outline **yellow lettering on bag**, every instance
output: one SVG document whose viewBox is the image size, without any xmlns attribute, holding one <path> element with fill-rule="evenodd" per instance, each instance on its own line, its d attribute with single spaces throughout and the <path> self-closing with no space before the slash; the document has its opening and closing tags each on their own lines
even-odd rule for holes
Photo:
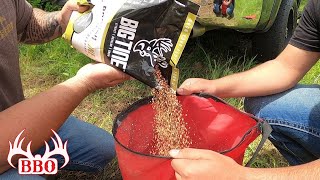
<svg viewBox="0 0 320 180">
<path fill-rule="evenodd" d="M 180 58 L 182 54 L 182 52 L 185 47 L 188 40 L 193 27 L 197 16 L 191 13 L 188 13 L 188 15 L 186 19 L 182 30 L 176 45 L 171 58 L 171 63 L 170 61 L 171 66 L 175 66 L 177 65 Z"/>
<path fill-rule="evenodd" d="M 170 84 L 171 88 L 175 91 L 176 91 L 178 87 L 179 75 L 179 69 L 175 67 L 172 67 L 172 72 Z"/>
</svg>

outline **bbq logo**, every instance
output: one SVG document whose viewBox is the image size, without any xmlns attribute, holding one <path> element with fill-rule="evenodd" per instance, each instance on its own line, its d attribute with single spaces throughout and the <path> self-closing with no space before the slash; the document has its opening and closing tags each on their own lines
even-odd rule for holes
<svg viewBox="0 0 320 180">
<path fill-rule="evenodd" d="M 19 174 L 56 174 L 58 170 L 58 163 L 56 159 L 50 157 L 54 155 L 61 155 L 64 157 L 65 161 L 61 168 L 65 167 L 69 161 L 69 156 L 67 152 L 67 141 L 63 144 L 61 139 L 56 132 L 52 130 L 57 140 L 51 137 L 55 147 L 55 149 L 51 151 L 47 142 L 45 142 L 46 149 L 44 154 L 42 157 L 38 154 L 34 156 L 31 151 L 31 142 L 28 143 L 26 151 L 22 150 L 22 145 L 25 137 L 20 140 L 21 135 L 24 133 L 24 129 L 16 138 L 13 144 L 9 141 L 10 146 L 10 150 L 7 159 L 9 164 L 14 168 L 16 168 L 12 163 L 12 157 L 15 155 L 22 155 L 27 158 L 20 158 L 18 162 L 18 170 Z"/>
<path fill-rule="evenodd" d="M 158 39 L 154 39 L 150 41 L 145 40 L 141 40 L 136 43 L 133 49 L 134 52 L 139 52 L 140 56 L 145 57 L 149 57 L 151 64 L 154 67 L 156 63 L 157 62 L 161 68 L 167 68 L 168 66 L 168 61 L 167 63 L 165 56 L 164 58 L 164 53 L 167 53 L 172 51 L 173 44 L 171 39 L 165 38 L 160 38 Z"/>
</svg>

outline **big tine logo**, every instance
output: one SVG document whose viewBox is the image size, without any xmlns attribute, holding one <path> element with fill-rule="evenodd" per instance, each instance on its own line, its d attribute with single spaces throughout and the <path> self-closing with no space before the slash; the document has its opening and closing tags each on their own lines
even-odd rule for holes
<svg viewBox="0 0 320 180">
<path fill-rule="evenodd" d="M 65 161 L 61 168 L 65 167 L 69 161 L 69 156 L 67 150 L 67 141 L 63 144 L 62 140 L 54 130 L 51 130 L 54 134 L 57 140 L 52 137 L 51 138 L 54 144 L 54 148 L 51 152 L 47 142 L 45 142 L 45 152 L 42 157 L 38 154 L 34 156 L 31 151 L 31 146 L 32 140 L 28 143 L 26 151 L 22 149 L 22 145 L 25 137 L 19 141 L 21 136 L 25 130 L 23 130 L 16 138 L 13 144 L 9 141 L 10 146 L 10 150 L 7 159 L 9 164 L 14 168 L 16 168 L 12 163 L 12 157 L 15 155 L 22 155 L 27 158 L 19 158 L 19 174 L 56 174 L 58 167 L 57 159 L 49 158 L 54 155 L 61 155 L 64 157 Z"/>
<path fill-rule="evenodd" d="M 154 39 L 150 41 L 146 40 L 141 40 L 136 43 L 133 49 L 134 52 L 139 52 L 140 56 L 143 57 L 149 57 L 151 65 L 154 67 L 156 62 L 163 68 L 167 68 L 168 66 L 168 61 L 167 63 L 165 56 L 164 58 L 164 53 L 167 53 L 172 51 L 173 43 L 172 45 L 172 40 L 168 38 L 160 38 L 158 39 Z"/>
</svg>

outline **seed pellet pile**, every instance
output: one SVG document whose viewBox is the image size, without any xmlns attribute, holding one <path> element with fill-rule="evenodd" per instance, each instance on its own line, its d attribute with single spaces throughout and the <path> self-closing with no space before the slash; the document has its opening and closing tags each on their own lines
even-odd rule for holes
<svg viewBox="0 0 320 180">
<path fill-rule="evenodd" d="M 188 133 L 187 125 L 184 120 L 182 114 L 182 107 L 178 101 L 177 97 L 174 91 L 170 87 L 162 76 L 159 70 L 156 70 L 156 77 L 159 84 L 161 88 L 154 89 L 152 90 L 153 100 L 153 109 L 155 110 L 155 114 L 154 121 L 155 119 L 154 132 L 155 136 L 154 137 L 155 145 L 154 150 L 150 153 L 156 155 L 169 156 L 169 151 L 172 149 L 180 149 L 189 147 L 192 143 Z"/>
</svg>

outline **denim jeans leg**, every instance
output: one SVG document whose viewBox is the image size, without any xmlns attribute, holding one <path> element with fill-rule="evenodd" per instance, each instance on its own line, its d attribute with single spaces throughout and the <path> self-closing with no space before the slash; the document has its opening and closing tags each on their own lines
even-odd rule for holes
<svg viewBox="0 0 320 180">
<path fill-rule="evenodd" d="M 232 16 L 234 9 L 233 3 L 232 5 L 231 3 L 227 9 L 227 14 L 230 16 Z"/>
<path fill-rule="evenodd" d="M 220 4 L 216 4 L 216 2 L 213 7 L 213 9 L 214 13 L 219 14 L 220 12 Z"/>
<path fill-rule="evenodd" d="M 3 180 L 45 180 L 45 178 L 41 176 L 37 175 L 21 175 L 19 174 L 17 169 L 14 169 L 12 168 L 0 175 L 0 179 Z"/>
<path fill-rule="evenodd" d="M 292 165 L 296 165 L 306 163 L 320 158 L 320 85 L 298 85 L 291 89 L 281 93 L 269 96 L 249 98 L 245 98 L 245 111 L 265 120 L 272 126 L 273 130 L 269 139 L 279 151 L 288 161 Z"/>
<path fill-rule="evenodd" d="M 100 171 L 105 167 L 107 163 L 111 161 L 115 156 L 114 140 L 112 135 L 106 131 L 93 125 L 80 120 L 72 116 L 70 116 L 59 130 L 58 134 L 64 143 L 67 139 L 68 141 L 67 147 L 70 158 L 69 163 L 62 169 L 66 170 L 83 171 L 89 172 Z M 57 158 L 60 168 L 64 162 L 64 158 L 59 155 L 52 157 Z M 48 143 L 51 150 L 55 148 L 52 140 L 48 142 Z M 43 147 L 36 152 L 42 155 L 45 151 L 45 147 Z"/>
</svg>

